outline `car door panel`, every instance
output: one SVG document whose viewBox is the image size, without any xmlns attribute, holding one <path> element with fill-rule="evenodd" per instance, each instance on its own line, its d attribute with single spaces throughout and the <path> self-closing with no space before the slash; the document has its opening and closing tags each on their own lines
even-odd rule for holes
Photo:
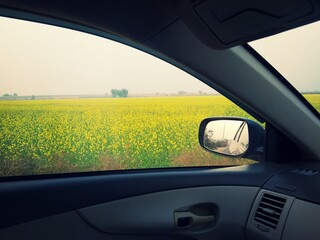
<svg viewBox="0 0 320 240">
<path fill-rule="evenodd" d="M 186 188 L 144 195 L 98 205 L 78 210 L 81 216 L 89 222 L 93 226 L 102 231 L 110 233 L 127 234 L 143 234 L 178 235 L 200 239 L 211 239 L 214 235 L 220 240 L 222 231 L 224 238 L 231 238 L 244 239 L 243 231 L 248 214 L 255 197 L 260 188 L 256 187 L 236 186 L 215 186 L 212 187 Z M 179 219 L 174 217 L 177 212 L 186 214 L 180 220 L 186 220 L 190 219 L 190 224 L 179 226 L 178 223 Z M 207 217 L 209 221 L 195 221 L 199 217 Z M 227 228 L 234 229 L 227 233 L 224 231 Z M 229 219 L 233 219 L 232 223 Z M 210 215 L 212 219 L 208 218 Z"/>
<path fill-rule="evenodd" d="M 156 192 L 175 189 L 208 186 L 230 185 L 235 186 L 255 186 L 260 187 L 273 175 L 286 169 L 291 166 L 274 164 L 270 163 L 266 164 L 261 163 L 252 165 L 223 168 L 188 168 L 184 169 L 120 171 L 101 173 L 75 174 L 51 176 L 7 178 L 2 178 L 0 185 L 0 200 L 1 198 L 0 210 L 2 217 L 0 220 L 0 228 L 8 227 L 17 224 L 37 219 L 94 205 L 139 195 Z"/>
<path fill-rule="evenodd" d="M 118 209 L 124 209 L 128 207 L 128 211 L 134 211 L 128 206 L 136 204 L 139 210 L 144 206 L 160 206 L 154 210 L 156 219 L 161 208 L 166 204 L 162 199 L 169 199 L 168 206 L 164 209 L 170 213 L 173 221 L 173 210 L 196 204 L 207 203 L 215 204 L 218 209 L 225 209 L 225 206 L 233 206 L 234 210 L 227 211 L 237 211 L 237 195 L 233 195 L 231 189 L 254 189 L 249 191 L 248 197 L 245 208 L 249 207 L 253 200 L 257 188 L 262 187 L 264 183 L 274 175 L 291 168 L 293 164 L 287 164 L 260 163 L 251 165 L 221 168 L 200 168 L 122 171 L 99 173 L 78 174 L 50 176 L 29 177 L 29 179 L 23 178 L 2 179 L 0 186 L 0 197 L 1 201 L 0 208 L 1 213 L 0 224 L 1 230 L 0 239 L 12 239 L 8 233 L 8 228 L 13 229 L 20 224 L 26 224 L 31 221 L 78 210 L 87 215 L 86 222 L 89 218 L 89 207 L 101 204 L 107 204 L 107 212 L 116 204 Z M 124 221 L 118 223 L 123 225 L 126 233 L 132 236 L 144 234 L 148 236 L 148 231 L 144 231 L 132 233 L 125 227 L 131 222 L 126 218 L 127 211 L 121 212 Z M 214 231 L 220 231 L 227 223 L 220 221 L 221 227 Z M 98 207 L 92 207 L 93 211 L 104 212 Z M 80 231 L 83 227 L 78 227 L 76 231 Z M 114 219 L 114 213 L 109 217 Z M 38 229 L 36 224 L 32 229 Z M 141 202 L 134 199 L 141 198 Z M 118 202 L 125 202 L 124 206 Z M 87 235 L 76 232 L 82 236 Z M 165 221 L 164 218 L 158 221 Z M 223 203 L 228 205 L 218 205 Z M 21 232 L 17 230 L 12 232 Z"/>
<path fill-rule="evenodd" d="M 60 214 L 42 219 L 29 222 L 5 229 L 0 232 L 0 239 L 55 239 L 59 238 L 78 239 L 124 239 L 186 239 L 190 238 L 199 239 L 210 239 L 215 236 L 219 239 L 246 239 L 243 231 L 250 208 L 259 189 L 258 187 L 232 186 L 217 186 L 215 187 L 208 187 L 190 188 L 174 190 L 138 196 L 89 207 L 76 211 Z M 212 222 L 205 223 L 189 228 L 181 228 L 175 227 L 174 216 L 175 211 L 187 211 L 194 206 L 202 204 L 208 206 L 212 206 L 214 218 Z M 229 232 L 225 232 L 226 227 L 234 229 Z"/>
<path fill-rule="evenodd" d="M 0 239 L 6 240 L 4 239 L 16 240 L 20 239 L 29 240 L 40 240 L 47 239 L 45 240 L 68 239 L 79 239 L 102 240 L 123 240 L 127 239 L 138 240 L 147 240 L 151 239 L 160 240 L 189 240 L 181 237 L 160 236 L 159 238 L 158 236 L 124 235 L 107 234 L 100 231 L 87 224 L 80 216 L 77 212 L 73 211 L 69 212 L 25 223 L 12 227 L 0 231 Z"/>
</svg>

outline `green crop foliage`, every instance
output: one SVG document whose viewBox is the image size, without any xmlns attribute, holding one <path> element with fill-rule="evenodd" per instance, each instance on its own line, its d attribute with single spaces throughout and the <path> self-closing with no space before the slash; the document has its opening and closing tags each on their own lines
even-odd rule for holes
<svg viewBox="0 0 320 240">
<path fill-rule="evenodd" d="M 212 116 L 235 116 L 250 117 L 247 113 L 222 96 L 203 96 L 199 97 L 136 98 L 88 99 L 56 100 L 10 101 L 0 101 L 0 175 L 4 176 L 54 173 L 84 171 L 170 167 L 181 166 L 202 166 L 247 164 L 253 161 L 237 159 L 232 160 L 209 153 L 201 148 L 198 143 L 198 128 L 200 123 L 204 118 Z M 319 95 L 313 99 L 319 105 Z"/>
</svg>

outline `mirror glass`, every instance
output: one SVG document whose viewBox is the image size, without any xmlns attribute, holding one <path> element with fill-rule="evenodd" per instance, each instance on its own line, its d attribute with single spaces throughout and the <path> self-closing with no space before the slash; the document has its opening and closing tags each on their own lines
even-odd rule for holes
<svg viewBox="0 0 320 240">
<path fill-rule="evenodd" d="M 228 120 L 216 120 L 208 122 L 208 123 L 205 129 L 203 143 L 204 147 L 211 151 L 227 155 L 236 156 L 241 155 L 246 152 L 249 146 L 249 136 L 247 122 L 240 120 L 226 119 Z"/>
</svg>

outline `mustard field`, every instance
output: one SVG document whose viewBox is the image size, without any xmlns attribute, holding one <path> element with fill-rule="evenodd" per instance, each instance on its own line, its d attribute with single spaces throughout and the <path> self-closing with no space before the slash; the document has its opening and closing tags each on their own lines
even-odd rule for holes
<svg viewBox="0 0 320 240">
<path fill-rule="evenodd" d="M 320 111 L 320 94 L 305 94 L 304 96 L 312 105 L 319 113 Z"/>
<path fill-rule="evenodd" d="M 198 145 L 198 128 L 202 119 L 212 116 L 234 116 L 251 117 L 223 96 L 201 96 L 196 97 L 135 98 L 78 99 L 66 100 L 35 100 L 13 101 L 0 101 L 0 175 L 5 176 L 84 171 L 123 169 L 150 168 L 184 166 L 199 166 L 237 164 L 250 163 L 250 160 L 228 159 L 207 152 Z M 314 100 L 320 102 L 318 95 Z"/>
</svg>

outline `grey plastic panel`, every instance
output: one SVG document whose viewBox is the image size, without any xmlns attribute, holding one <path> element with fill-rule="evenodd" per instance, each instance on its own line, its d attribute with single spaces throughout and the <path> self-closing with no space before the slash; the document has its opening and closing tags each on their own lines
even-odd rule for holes
<svg viewBox="0 0 320 240">
<path fill-rule="evenodd" d="M 162 234 L 169 235 L 173 234 L 194 237 L 198 239 L 212 239 L 213 235 L 217 239 L 245 239 L 245 234 L 244 230 L 247 218 L 254 200 L 259 188 L 253 187 L 229 186 L 218 186 L 214 187 L 206 187 L 183 189 L 162 192 L 134 197 L 81 209 L 79 212 L 90 224 L 105 232 L 127 234 Z M 174 213 L 176 210 L 187 209 L 192 206 L 205 203 L 215 205 L 216 209 L 214 215 L 214 223 L 201 230 L 197 229 L 187 229 L 179 230 L 175 228 L 174 221 Z M 233 231 L 225 231 L 229 229 Z"/>
<path fill-rule="evenodd" d="M 288 217 L 283 233 L 282 240 L 303 240 L 301 239 L 310 240 L 320 240 L 320 205 L 315 204 L 297 199 L 296 199 L 293 204 Z"/>
<path fill-rule="evenodd" d="M 4 229 L 0 231 L 0 239 L 3 240 L 56 240 L 60 239 L 73 240 L 129 240 L 127 239 L 134 240 L 189 240 L 181 237 L 155 236 L 139 236 L 117 235 L 113 235 L 104 233 L 97 230 L 88 225 L 76 212 L 69 212 L 67 213 L 61 214 L 37 220 L 22 224 L 12 227 Z"/>
</svg>

